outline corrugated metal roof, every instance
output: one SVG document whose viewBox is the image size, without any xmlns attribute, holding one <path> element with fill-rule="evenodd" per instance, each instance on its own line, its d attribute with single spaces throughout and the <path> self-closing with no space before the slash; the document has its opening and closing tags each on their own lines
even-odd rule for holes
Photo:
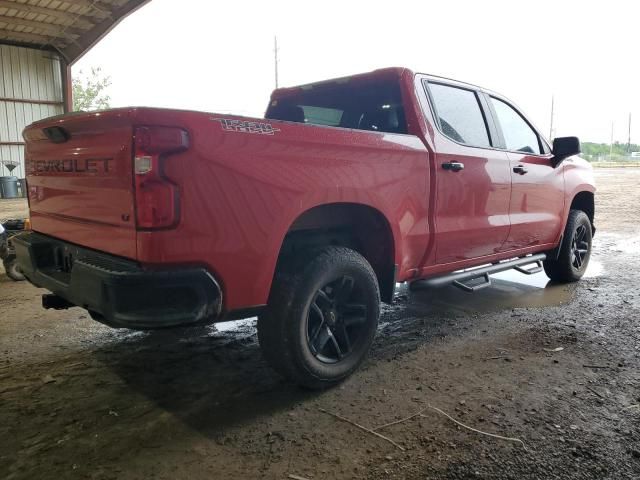
<svg viewBox="0 0 640 480">
<path fill-rule="evenodd" d="M 126 16 L 151 0 L 0 0 L 0 43 L 28 46 L 34 48 L 54 50 L 58 51 L 68 63 L 73 63 L 88 50 Z"/>
</svg>

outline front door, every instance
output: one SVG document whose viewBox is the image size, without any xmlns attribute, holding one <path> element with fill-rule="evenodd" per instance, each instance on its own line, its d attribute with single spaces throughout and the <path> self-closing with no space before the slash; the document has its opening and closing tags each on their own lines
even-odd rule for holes
<svg viewBox="0 0 640 480">
<path fill-rule="evenodd" d="M 543 244 L 554 243 L 559 237 L 563 222 L 564 200 L 564 181 L 562 170 L 554 168 L 551 163 L 552 155 L 544 141 L 516 109 L 503 100 L 493 97 L 489 97 L 500 130 L 501 130 L 509 159 L 512 178 L 510 217 L 511 229 L 502 250 L 507 251 Z"/>
<path fill-rule="evenodd" d="M 509 235 L 509 204 L 511 192 L 511 178 L 509 161 L 505 152 L 492 148 L 493 131 L 481 107 L 481 98 L 475 90 L 460 86 L 428 81 L 428 90 L 433 111 L 439 131 L 434 134 L 436 179 L 435 218 L 436 244 L 436 263 L 445 264 L 473 259 L 498 253 Z"/>
</svg>

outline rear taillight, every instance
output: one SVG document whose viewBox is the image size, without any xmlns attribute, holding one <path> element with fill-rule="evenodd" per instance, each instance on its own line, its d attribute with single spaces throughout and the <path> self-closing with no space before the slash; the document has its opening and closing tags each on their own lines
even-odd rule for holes
<svg viewBox="0 0 640 480">
<path fill-rule="evenodd" d="M 139 127 L 135 129 L 134 142 L 134 165 L 136 212 L 136 225 L 138 229 L 155 229 L 173 227 L 179 222 L 179 194 L 177 186 L 164 176 L 163 167 L 169 155 L 186 150 L 189 146 L 187 132 L 179 128 L 169 127 Z"/>
</svg>

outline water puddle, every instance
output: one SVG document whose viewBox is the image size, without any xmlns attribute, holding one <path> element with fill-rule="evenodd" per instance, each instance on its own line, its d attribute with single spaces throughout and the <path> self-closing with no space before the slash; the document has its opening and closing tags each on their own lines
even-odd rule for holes
<svg viewBox="0 0 640 480">
<path fill-rule="evenodd" d="M 227 346 L 234 343 L 240 345 L 252 342 L 256 332 L 257 317 L 252 317 L 248 318 L 221 322 L 193 327 L 186 328 L 184 335 L 179 341 L 183 343 L 194 344 L 201 343 L 209 345 Z"/>
<path fill-rule="evenodd" d="M 604 275 L 605 271 L 603 264 L 598 260 L 591 258 L 587 269 L 584 275 L 584 278 L 591 278 L 598 277 Z"/>
<path fill-rule="evenodd" d="M 418 308 L 421 314 L 437 314 L 444 315 L 478 313 L 517 308 L 540 307 L 561 305 L 570 301 L 576 288 L 576 284 L 553 284 L 543 272 L 527 276 L 513 269 L 490 276 L 492 285 L 475 293 L 469 293 L 452 286 L 414 291 L 410 291 L 407 284 L 396 284 L 396 296 L 408 299 L 408 308 Z M 255 334 L 257 317 L 213 324 L 207 327 L 206 336 L 229 338 L 237 340 L 247 339 Z M 596 277 L 605 273 L 601 261 L 591 258 L 585 277 Z"/>
<path fill-rule="evenodd" d="M 636 253 L 640 252 L 640 236 L 636 236 L 634 237 L 617 239 L 614 244 L 609 246 L 609 250 L 616 252 L 629 253 Z"/>
<path fill-rule="evenodd" d="M 214 324 L 213 326 L 217 332 L 226 332 L 230 331 L 239 332 L 253 331 L 255 328 L 257 320 L 257 316 L 249 318 L 224 322 Z"/>
<path fill-rule="evenodd" d="M 210 338 L 215 338 L 224 342 L 225 343 L 229 341 L 235 343 L 245 344 L 248 342 L 252 342 L 256 333 L 257 316 L 243 319 L 217 323 L 216 323 L 208 327 L 208 333 Z"/>
<path fill-rule="evenodd" d="M 399 287 L 399 294 L 408 296 L 409 304 L 439 314 L 487 312 L 506 309 L 554 306 L 561 305 L 570 301 L 576 288 L 576 284 L 555 284 L 551 282 L 544 272 L 530 275 L 526 275 L 514 270 L 509 270 L 491 276 L 492 285 L 475 293 L 465 292 L 453 286 L 409 292 L 407 286 Z M 604 270 L 601 262 L 592 259 L 584 277 L 595 277 L 601 275 Z"/>
</svg>

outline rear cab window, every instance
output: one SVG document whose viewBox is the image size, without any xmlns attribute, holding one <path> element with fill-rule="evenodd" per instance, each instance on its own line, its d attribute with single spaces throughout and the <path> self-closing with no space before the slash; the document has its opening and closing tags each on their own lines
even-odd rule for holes
<svg viewBox="0 0 640 480">
<path fill-rule="evenodd" d="M 428 87 L 434 112 L 441 131 L 445 136 L 458 143 L 470 146 L 484 148 L 491 148 L 491 144 L 485 117 L 476 92 L 469 89 L 428 81 Z"/>
<path fill-rule="evenodd" d="M 272 100 L 264 118 L 319 125 L 391 133 L 407 134 L 408 130 L 401 95 L 399 81 L 395 81 L 381 81 L 364 83 L 352 82 L 334 82 L 306 87 L 302 87 L 292 95 Z"/>
<path fill-rule="evenodd" d="M 309 123 L 319 125 L 336 126 L 340 126 L 344 110 L 340 109 L 306 105 L 300 105 L 303 111 L 305 123 Z"/>
</svg>

